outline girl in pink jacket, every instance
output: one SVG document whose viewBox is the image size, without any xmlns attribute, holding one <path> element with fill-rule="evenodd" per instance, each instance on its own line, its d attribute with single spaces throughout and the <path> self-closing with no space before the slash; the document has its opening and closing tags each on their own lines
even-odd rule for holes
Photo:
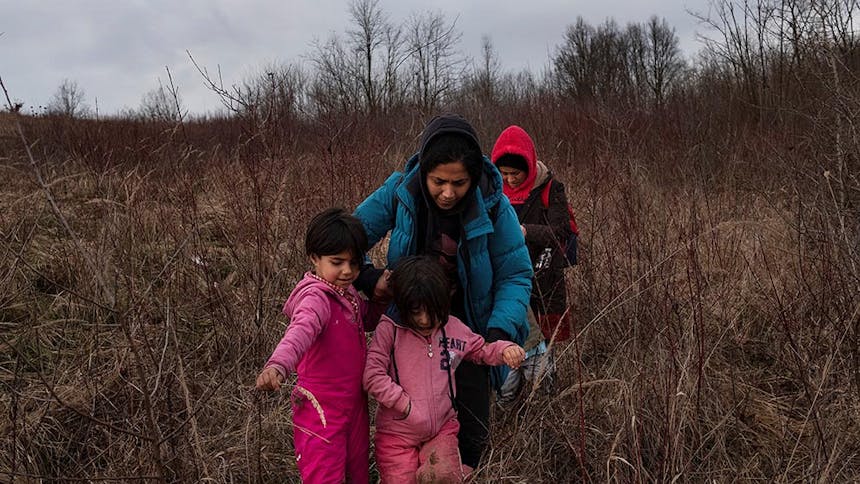
<svg viewBox="0 0 860 484">
<path fill-rule="evenodd" d="M 286 301 L 283 311 L 290 319 L 286 332 L 256 380 L 257 389 L 272 391 L 279 389 L 290 372 L 297 372 L 297 380 L 291 396 L 294 428 L 294 445 L 297 465 L 304 483 L 367 483 L 369 479 L 369 429 L 366 393 L 362 390 L 362 376 L 366 355 L 366 332 L 373 329 L 384 307 L 377 305 L 368 305 L 352 286 L 367 247 L 367 240 L 362 223 L 341 209 L 329 209 L 315 216 L 306 231 L 305 248 L 315 269 L 305 274 Z"/>
<path fill-rule="evenodd" d="M 401 260 L 391 274 L 390 285 L 398 314 L 393 318 L 382 316 L 371 343 L 364 373 L 364 387 L 379 403 L 376 419 L 375 448 L 377 465 L 382 483 L 408 484 L 418 482 L 462 482 L 464 475 L 458 450 L 457 434 L 459 427 L 454 401 L 456 390 L 453 372 L 464 359 L 481 364 L 518 367 L 525 357 L 524 349 L 509 341 L 499 341 L 488 344 L 458 319 L 449 315 L 450 291 L 446 274 L 438 262 L 426 257 L 408 257 Z"/>
</svg>

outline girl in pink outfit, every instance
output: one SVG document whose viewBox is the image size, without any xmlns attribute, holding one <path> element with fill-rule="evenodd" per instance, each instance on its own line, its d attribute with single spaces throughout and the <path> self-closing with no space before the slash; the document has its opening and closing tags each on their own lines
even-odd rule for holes
<svg viewBox="0 0 860 484">
<path fill-rule="evenodd" d="M 365 331 L 373 330 L 383 308 L 378 305 L 368 305 L 352 286 L 367 247 L 367 240 L 362 223 L 341 209 L 329 209 L 314 217 L 307 229 L 305 247 L 315 270 L 304 275 L 287 300 L 283 312 L 291 319 L 286 332 L 256 380 L 256 387 L 261 390 L 278 390 L 290 372 L 297 372 L 297 380 L 291 396 L 292 403 L 296 462 L 304 483 L 367 483 L 369 479 L 369 429 L 366 393 L 362 390 L 362 377 L 366 356 Z"/>
<path fill-rule="evenodd" d="M 383 315 L 371 342 L 364 374 L 364 387 L 379 403 L 376 419 L 375 449 L 377 465 L 382 483 L 409 484 L 419 482 L 463 482 L 464 474 L 459 455 L 457 435 L 459 428 L 454 401 L 456 390 L 453 372 L 464 359 L 480 364 L 518 367 L 525 357 L 523 349 L 514 343 L 502 340 L 488 344 L 457 318 L 449 315 L 450 291 L 447 275 L 436 261 L 423 257 L 408 257 L 401 260 L 391 274 L 390 285 L 398 314 L 393 319 Z"/>
</svg>

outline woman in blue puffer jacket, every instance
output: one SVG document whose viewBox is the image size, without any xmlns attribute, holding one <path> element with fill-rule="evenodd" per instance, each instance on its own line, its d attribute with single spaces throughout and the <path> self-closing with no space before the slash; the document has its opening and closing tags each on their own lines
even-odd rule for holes
<svg viewBox="0 0 860 484">
<path fill-rule="evenodd" d="M 526 313 L 531 291 L 532 267 L 517 216 L 503 192 L 501 176 L 490 160 L 483 155 L 474 129 L 463 117 L 445 114 L 430 121 L 423 132 L 419 152 L 410 158 L 403 172 L 395 172 L 357 208 L 354 214 L 364 224 L 371 247 L 392 231 L 386 259 L 390 268 L 403 256 L 428 255 L 438 260 L 445 270 L 452 287 L 451 313 L 489 341 L 508 340 L 521 345 L 529 333 Z M 465 362 L 457 368 L 455 375 L 458 391 L 456 400 L 461 426 L 458 436 L 463 464 L 469 468 L 477 467 L 487 440 L 491 383 L 488 368 Z M 355 285 L 368 295 L 380 297 L 387 293 L 387 278 L 382 270 L 369 266 L 363 269 Z M 505 377 L 504 371 L 493 371 L 492 386 L 498 389 Z"/>
</svg>

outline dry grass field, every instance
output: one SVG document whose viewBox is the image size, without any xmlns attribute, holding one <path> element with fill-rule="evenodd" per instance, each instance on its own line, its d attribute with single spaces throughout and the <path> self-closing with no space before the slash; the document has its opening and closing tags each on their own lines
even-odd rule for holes
<svg viewBox="0 0 860 484">
<path fill-rule="evenodd" d="M 566 185 L 582 231 L 581 263 L 568 274 L 576 338 L 556 348 L 561 373 L 556 394 L 528 393 L 509 409 L 494 408 L 492 443 L 474 482 L 853 482 L 860 476 L 860 252 L 857 119 L 823 108 L 789 120 L 771 113 L 747 113 L 716 100 L 700 100 L 657 111 L 555 107 L 464 112 L 478 127 L 486 152 L 501 129 L 514 122 L 534 134 L 540 156 Z M 279 307 L 307 265 L 301 249 L 305 224 L 316 210 L 335 205 L 353 208 L 409 156 L 425 118 L 407 114 L 268 124 L 239 119 L 209 119 L 170 125 L 141 121 L 0 117 L 0 480 L 8 482 L 131 481 L 296 482 L 287 393 L 264 396 L 253 391 L 254 377 L 287 325 Z"/>
</svg>

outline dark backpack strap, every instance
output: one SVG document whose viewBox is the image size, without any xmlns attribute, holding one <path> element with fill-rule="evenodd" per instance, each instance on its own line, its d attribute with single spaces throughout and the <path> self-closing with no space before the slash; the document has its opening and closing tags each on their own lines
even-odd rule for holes
<svg viewBox="0 0 860 484">
<path fill-rule="evenodd" d="M 552 183 L 552 178 L 546 183 L 545 188 L 541 191 L 541 201 L 544 208 L 547 209 L 549 208 L 549 198 L 550 190 Z"/>
<path fill-rule="evenodd" d="M 394 373 L 394 380 L 396 384 L 400 385 L 399 374 L 398 370 L 394 351 L 395 347 L 397 331 L 398 329 L 395 324 L 394 331 L 392 341 L 390 349 L 390 360 L 393 367 Z"/>
<path fill-rule="evenodd" d="M 449 392 L 449 397 L 451 401 L 453 409 L 458 413 L 458 407 L 455 399 L 453 387 L 453 382 L 451 372 L 452 359 L 450 353 L 448 349 L 448 345 L 447 336 L 443 325 L 440 329 L 441 329 L 443 341 L 443 349 L 446 358 L 448 362 L 447 369 L 448 386 Z"/>
<path fill-rule="evenodd" d="M 575 213 L 568 202 L 567 207 L 569 222 L 570 229 L 573 235 L 579 236 L 579 232 L 577 224 L 575 218 Z M 551 178 L 549 179 L 541 193 L 541 201 L 544 208 L 547 209 L 549 208 L 549 200 L 550 190 L 552 183 L 553 179 Z"/>
</svg>

